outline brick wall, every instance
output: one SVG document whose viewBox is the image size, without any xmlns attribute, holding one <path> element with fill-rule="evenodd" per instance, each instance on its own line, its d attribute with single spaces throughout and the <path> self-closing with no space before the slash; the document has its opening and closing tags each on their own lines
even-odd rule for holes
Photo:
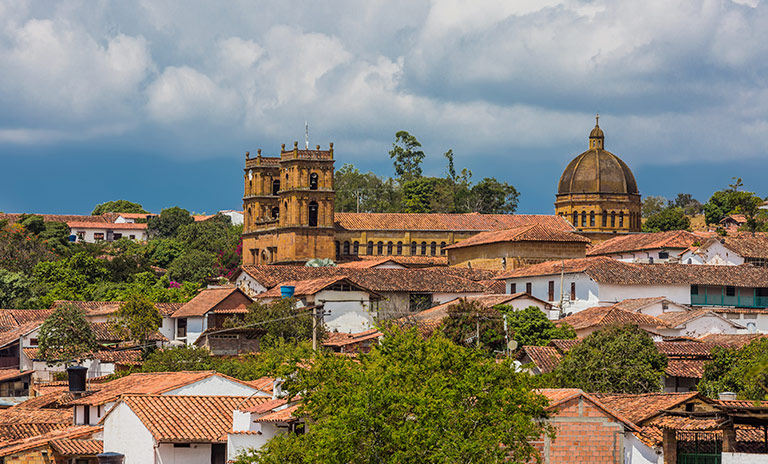
<svg viewBox="0 0 768 464">
<path fill-rule="evenodd" d="M 557 411 L 551 420 L 556 429 L 556 436 L 554 440 L 544 439 L 542 443 L 535 443 L 539 449 L 543 449 L 544 462 L 552 464 L 563 463 L 577 464 L 582 463 L 623 463 L 623 439 L 624 425 L 615 419 L 607 415 L 587 400 L 580 397 L 558 406 Z"/>
</svg>

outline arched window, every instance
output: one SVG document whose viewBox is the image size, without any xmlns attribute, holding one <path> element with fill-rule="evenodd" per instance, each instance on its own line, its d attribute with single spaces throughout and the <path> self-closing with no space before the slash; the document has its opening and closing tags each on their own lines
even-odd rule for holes
<svg viewBox="0 0 768 464">
<path fill-rule="evenodd" d="M 607 211 L 603 210 L 602 213 L 602 220 L 601 218 L 602 227 L 606 227 L 607 225 L 607 221 L 608 215 Z"/>
<path fill-rule="evenodd" d="M 279 179 L 275 179 L 272 183 L 272 195 L 278 195 L 278 193 L 280 190 L 280 181 Z"/>
<path fill-rule="evenodd" d="M 427 253 L 427 242 L 423 241 L 421 244 L 421 253 L 422 255 L 426 255 Z"/>
<path fill-rule="evenodd" d="M 572 223 L 574 227 L 577 227 L 578 225 L 578 214 L 575 210 L 573 213 L 572 211 Z"/>
<path fill-rule="evenodd" d="M 403 247 L 403 243 L 400 241 L 397 242 L 396 254 L 398 255 L 402 255 Z"/>
<path fill-rule="evenodd" d="M 309 203 L 309 212 L 308 225 L 311 227 L 316 227 L 318 224 L 318 206 L 317 202 L 313 201 Z"/>
<path fill-rule="evenodd" d="M 392 255 L 393 249 L 393 242 L 389 241 L 387 244 L 387 255 Z"/>
<path fill-rule="evenodd" d="M 373 255 L 373 247 L 374 245 L 372 241 L 368 241 L 367 243 L 366 252 L 367 255 Z"/>
<path fill-rule="evenodd" d="M 430 254 L 433 256 L 435 256 L 437 252 L 437 243 L 433 241 L 430 245 Z"/>
<path fill-rule="evenodd" d="M 354 241 L 353 243 L 352 252 L 353 255 L 358 255 L 359 253 L 359 243 L 358 241 Z"/>
<path fill-rule="evenodd" d="M 377 244 L 377 253 L 378 255 L 382 255 L 383 253 L 383 247 L 384 245 L 382 241 L 379 241 Z"/>
<path fill-rule="evenodd" d="M 595 213 L 596 212 L 592 211 L 590 213 L 590 227 L 594 227 L 595 225 Z"/>
<path fill-rule="evenodd" d="M 339 241 L 335 241 L 335 251 L 337 256 L 341 255 L 340 254 L 340 243 Z"/>
<path fill-rule="evenodd" d="M 309 184 L 310 190 L 317 190 L 318 188 L 318 174 L 316 173 L 311 173 L 309 177 Z"/>
<path fill-rule="evenodd" d="M 414 240 L 414 242 L 411 242 L 410 255 L 412 255 L 412 256 L 417 254 L 417 244 Z"/>
<path fill-rule="evenodd" d="M 277 207 L 273 207 L 271 211 L 271 215 L 273 219 L 278 219 L 279 217 L 279 208 Z"/>
<path fill-rule="evenodd" d="M 350 242 L 348 241 L 344 241 L 343 244 L 343 254 L 345 255 L 349 255 L 350 253 Z"/>
<path fill-rule="evenodd" d="M 445 255 L 446 254 L 446 250 L 444 249 L 446 245 L 446 242 L 441 242 L 440 245 L 440 253 L 441 255 Z"/>
<path fill-rule="evenodd" d="M 587 216 L 586 211 L 582 211 L 581 214 L 581 223 L 582 227 L 586 227 L 587 223 Z"/>
<path fill-rule="evenodd" d="M 622 210 L 619 214 L 619 227 L 624 227 L 624 213 Z"/>
<path fill-rule="evenodd" d="M 611 227 L 615 227 L 616 217 L 616 213 L 617 212 L 613 211 L 611 213 Z"/>
</svg>

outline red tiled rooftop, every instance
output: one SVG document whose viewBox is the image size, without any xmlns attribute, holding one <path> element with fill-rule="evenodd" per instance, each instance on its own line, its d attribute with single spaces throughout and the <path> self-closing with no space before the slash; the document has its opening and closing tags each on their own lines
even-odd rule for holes
<svg viewBox="0 0 768 464">
<path fill-rule="evenodd" d="M 538 224 L 534 224 L 510 229 L 496 230 L 479 233 L 449 246 L 444 247 L 446 250 L 495 243 L 506 242 L 558 242 L 591 243 L 588 238 L 560 228 L 551 228 Z"/>
<path fill-rule="evenodd" d="M 659 249 L 678 249 L 682 250 L 687 248 L 700 239 L 693 233 L 685 231 L 678 230 L 653 233 L 641 233 L 618 236 L 597 244 L 590 249 L 587 253 L 588 256 L 595 256 L 628 253 L 636 251 Z"/>
<path fill-rule="evenodd" d="M 223 287 L 219 288 L 208 288 L 200 291 L 193 299 L 186 303 L 173 313 L 173 318 L 186 317 L 201 317 L 213 309 L 234 293 L 242 293 L 241 290 L 235 287 Z M 231 309 L 244 309 L 248 306 L 244 304 L 235 304 Z"/>
<path fill-rule="evenodd" d="M 576 330 L 584 329 L 592 327 L 601 327 L 610 325 L 631 324 L 642 326 L 649 326 L 653 327 L 666 326 L 666 323 L 655 317 L 639 313 L 619 309 L 609 306 L 599 306 L 590 308 L 580 311 L 558 321 L 557 324 L 567 324 L 571 326 Z"/>
<path fill-rule="evenodd" d="M 469 213 L 465 214 L 444 214 L 440 213 L 428 214 L 398 213 L 335 213 L 334 217 L 337 230 L 347 230 L 351 231 L 368 230 L 387 231 L 391 230 L 432 231 L 451 231 L 458 232 L 509 229 L 528 225 L 539 224 L 558 229 L 569 231 L 573 229 L 569 222 L 556 215 L 492 214 Z"/>
</svg>

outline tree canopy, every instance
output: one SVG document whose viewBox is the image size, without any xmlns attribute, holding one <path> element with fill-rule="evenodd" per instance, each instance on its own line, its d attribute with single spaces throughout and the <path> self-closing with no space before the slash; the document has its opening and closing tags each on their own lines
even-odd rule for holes
<svg viewBox="0 0 768 464">
<path fill-rule="evenodd" d="M 519 346 L 542 346 L 547 344 L 554 339 L 572 339 L 576 338 L 576 334 L 572 327 L 567 324 L 556 325 L 550 320 L 547 317 L 542 310 L 535 306 L 530 306 L 524 309 L 518 311 L 513 308 L 502 305 L 495 307 L 500 311 L 507 316 L 507 321 L 508 331 L 512 334 L 512 338 L 517 341 Z"/>
<path fill-rule="evenodd" d="M 93 215 L 99 215 L 110 212 L 121 213 L 135 213 L 146 214 L 149 212 L 144 210 L 141 204 L 132 202 L 125 200 L 115 200 L 113 201 L 108 201 L 97 205 L 91 213 Z"/>
<path fill-rule="evenodd" d="M 674 230 L 690 230 L 691 226 L 691 222 L 689 217 L 685 215 L 683 208 L 675 206 L 670 206 L 657 213 L 653 214 L 643 223 L 642 228 L 643 232 L 660 232 Z"/>
<path fill-rule="evenodd" d="M 233 318 L 227 320 L 225 327 L 249 327 L 265 331 L 260 343 L 270 345 L 280 339 L 293 343 L 312 339 L 313 323 L 312 310 L 304 307 L 296 307 L 296 300 L 292 298 L 284 298 L 268 303 L 257 301 L 251 304 L 243 319 Z M 320 325 L 318 329 L 318 339 L 322 339 L 326 330 Z"/>
<path fill-rule="evenodd" d="M 474 350 L 461 347 L 438 335 L 425 340 L 414 330 L 391 329 L 386 332 L 380 345 L 355 360 L 330 354 L 318 354 L 306 368 L 296 366 L 294 375 L 288 376 L 284 388 L 293 393 L 301 392 L 302 404 L 299 413 L 307 416 L 312 425 L 305 434 L 286 434 L 275 437 L 259 450 L 240 457 L 240 462 L 277 463 L 356 463 L 365 462 L 388 463 L 421 462 L 429 463 L 494 462 L 525 463 L 534 459 L 537 452 L 530 442 L 554 431 L 545 420 L 547 399 L 530 389 L 530 376 L 511 369 L 511 361 L 497 362 Z"/>
<path fill-rule="evenodd" d="M 712 196 L 703 208 L 707 224 L 716 224 L 725 217 L 735 213 L 742 214 L 746 217 L 747 221 L 745 228 L 752 231 L 764 230 L 768 219 L 766 211 L 758 208 L 763 203 L 763 199 L 754 193 L 742 190 L 743 184 L 741 178 L 735 178 L 734 183 L 730 184 L 728 188 L 714 192 Z"/>
<path fill-rule="evenodd" d="M 125 336 L 127 340 L 135 341 L 139 346 L 145 346 L 147 339 L 162 325 L 162 317 L 157 308 L 146 296 L 137 294 L 131 296 L 127 300 L 121 304 L 112 321 L 111 321 L 114 328 Z"/>
<path fill-rule="evenodd" d="M 72 304 L 64 304 L 57 307 L 49 317 L 43 323 L 38 333 L 39 354 L 43 359 L 52 364 L 59 363 L 69 364 L 73 361 L 82 361 L 86 356 L 94 351 L 98 347 L 95 335 L 90 324 L 86 319 L 84 310 Z"/>
<path fill-rule="evenodd" d="M 151 237 L 164 238 L 171 238 L 176 236 L 178 229 L 184 225 L 193 223 L 194 219 L 186 209 L 175 206 L 175 207 L 163 209 L 159 215 L 148 219 L 148 232 Z"/>
<path fill-rule="evenodd" d="M 712 351 L 712 360 L 705 364 L 703 377 L 698 386 L 698 390 L 711 397 L 716 398 L 720 392 L 735 392 L 739 398 L 758 401 L 768 400 L 768 339 L 760 338 L 741 348 L 714 347 Z"/>
<path fill-rule="evenodd" d="M 421 149 L 421 144 L 416 138 L 406 131 L 401 130 L 396 132 L 392 150 L 388 153 L 393 162 L 396 176 L 400 179 L 401 183 L 413 180 L 421 177 L 422 173 L 421 164 L 425 156 L 424 152 Z"/>
<path fill-rule="evenodd" d="M 653 341 L 646 332 L 633 325 L 612 326 L 596 331 L 585 338 L 565 355 L 555 371 L 555 376 L 560 386 L 568 388 L 579 388 L 585 391 L 603 393 L 644 393 L 661 391 L 663 386 L 661 380 L 667 366 L 667 357 L 663 354 L 659 353 Z"/>
<path fill-rule="evenodd" d="M 643 218 L 647 218 L 659 213 L 665 209 L 668 206 L 669 202 L 665 197 L 661 196 L 645 196 L 642 201 L 641 214 Z"/>
</svg>

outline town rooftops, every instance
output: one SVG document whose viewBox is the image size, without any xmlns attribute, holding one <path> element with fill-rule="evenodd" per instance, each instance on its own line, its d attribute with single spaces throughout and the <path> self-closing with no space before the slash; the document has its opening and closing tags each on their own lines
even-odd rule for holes
<svg viewBox="0 0 768 464">
<path fill-rule="evenodd" d="M 369 230 L 386 231 L 390 230 L 395 231 L 409 230 L 414 231 L 443 231 L 464 232 L 508 229 L 535 224 L 539 224 L 552 228 L 569 231 L 574 228 L 564 218 L 554 215 L 500 214 L 482 214 L 478 213 L 454 214 L 433 213 L 429 214 L 397 213 L 346 213 L 336 212 L 334 216 L 336 229 L 343 231 Z"/>
<path fill-rule="evenodd" d="M 704 249 L 719 241 L 724 247 L 745 258 L 768 258 L 768 234 L 764 233 L 735 232 L 723 237 L 713 237 L 703 242 L 699 248 Z"/>
<path fill-rule="evenodd" d="M 523 346 L 518 356 L 519 360 L 523 355 L 527 355 L 542 374 L 553 372 L 561 360 L 563 355 L 557 347 L 553 346 Z"/>
<path fill-rule="evenodd" d="M 653 233 L 641 233 L 618 236 L 597 244 L 587 251 L 587 256 L 594 256 L 609 255 L 656 249 L 675 249 L 684 250 L 701 238 L 690 232 L 679 230 L 675 231 L 669 231 Z"/>
<path fill-rule="evenodd" d="M 246 301 L 251 302 L 250 298 L 237 287 L 228 286 L 224 287 L 209 288 L 201 290 L 193 299 L 186 303 L 173 313 L 172 317 L 176 318 L 185 317 L 201 317 L 215 309 L 246 309 L 248 305 Z M 233 302 L 229 303 L 224 301 L 233 296 Z M 236 293 L 241 297 L 237 299 Z"/>
<path fill-rule="evenodd" d="M 626 417 L 634 423 L 639 424 L 659 414 L 663 411 L 669 409 L 686 402 L 700 395 L 696 392 L 687 392 L 683 393 L 655 393 L 633 394 L 594 394 L 601 402 L 611 409 L 618 412 Z"/>
<path fill-rule="evenodd" d="M 482 232 L 443 248 L 447 250 L 494 243 L 509 242 L 555 242 L 590 243 L 589 239 L 564 229 L 548 227 L 540 224 L 534 224 L 514 228 Z"/>
<path fill-rule="evenodd" d="M 62 300 L 55 300 L 50 309 L 54 309 L 65 304 L 72 304 L 84 310 L 87 316 L 109 315 L 118 311 L 120 307 L 124 302 L 120 301 L 84 301 Z M 171 315 L 185 304 L 183 303 L 153 303 L 163 317 L 167 317 Z"/>
<path fill-rule="evenodd" d="M 227 433 L 232 429 L 232 415 L 234 410 L 251 406 L 272 400 L 267 397 L 213 396 L 172 396 L 150 395 L 126 395 L 119 400 L 132 410 L 158 443 L 227 443 Z M 106 419 L 117 406 L 107 414 Z"/>
<path fill-rule="evenodd" d="M 758 339 L 766 337 L 765 334 L 754 333 L 756 334 L 708 334 L 700 338 L 701 341 L 710 344 L 730 348 L 740 348 Z"/>
<path fill-rule="evenodd" d="M 382 298 L 378 294 L 359 285 L 351 281 L 346 277 L 341 275 L 304 280 L 284 282 L 259 295 L 258 298 L 281 298 L 281 286 L 294 286 L 294 296 L 298 297 L 314 295 L 320 292 L 336 285 L 345 284 L 356 290 L 360 290 L 368 293 L 375 299 Z"/>
<path fill-rule="evenodd" d="M 660 326 L 665 327 L 667 324 L 655 317 L 636 312 L 628 311 L 610 306 L 599 306 L 586 309 L 575 313 L 558 321 L 557 324 L 568 324 L 576 330 L 585 329 L 590 327 L 626 324 L 631 324 L 641 326 L 659 327 Z"/>
<path fill-rule="evenodd" d="M 348 333 L 332 332 L 328 333 L 322 343 L 323 346 L 332 347 L 340 347 L 377 339 L 383 335 L 378 329 L 370 329 L 369 330 L 357 333 Z"/>
<path fill-rule="evenodd" d="M 77 426 L 72 426 L 65 428 L 51 430 L 42 434 L 30 437 L 13 442 L 0 444 L 0 457 L 5 457 L 51 444 L 57 440 L 74 439 L 89 439 L 98 432 L 102 431 L 101 427 L 82 425 Z"/>
<path fill-rule="evenodd" d="M 395 264 L 403 267 L 412 268 L 416 268 L 448 266 L 447 256 L 400 256 L 397 255 L 393 256 L 372 257 L 366 256 L 353 256 L 351 260 L 337 263 L 338 267 L 359 268 L 366 268 L 377 267 L 386 264 Z"/>
<path fill-rule="evenodd" d="M 586 393 L 579 389 L 568 388 L 556 389 L 550 389 L 546 388 L 534 390 L 538 393 L 546 397 L 549 401 L 549 405 L 546 409 L 556 411 L 559 406 L 574 399 L 581 398 L 585 399 L 593 404 L 605 413 L 623 423 L 630 431 L 638 431 L 638 428 L 632 420 L 621 411 L 615 409 L 603 402 L 599 395 Z"/>
<path fill-rule="evenodd" d="M 593 280 L 600 283 L 623 285 L 700 285 L 750 287 L 768 287 L 768 268 L 755 267 L 750 265 L 729 266 L 707 265 L 628 263 L 605 257 L 590 257 L 560 261 L 550 261 L 510 271 L 499 275 L 496 279 L 508 279 L 565 274 L 585 273 Z"/>
<path fill-rule="evenodd" d="M 7 329 L 20 326 L 32 322 L 43 322 L 52 312 L 51 310 L 29 309 L 0 309 L 0 328 Z"/>
</svg>

